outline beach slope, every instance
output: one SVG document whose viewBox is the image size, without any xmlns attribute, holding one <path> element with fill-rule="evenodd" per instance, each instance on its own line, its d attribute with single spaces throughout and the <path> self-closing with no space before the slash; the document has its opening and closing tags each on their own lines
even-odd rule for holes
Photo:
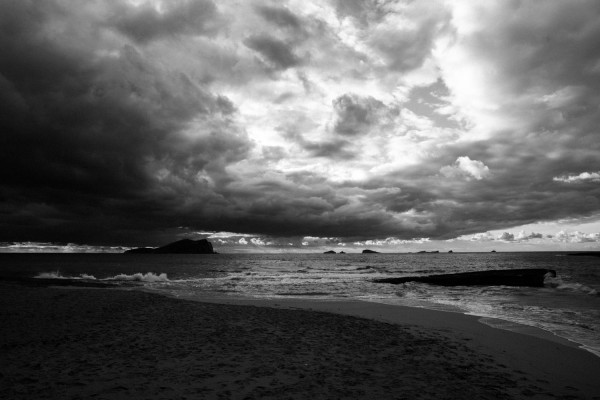
<svg viewBox="0 0 600 400">
<path fill-rule="evenodd" d="M 72 399 L 76 398 L 121 399 L 185 398 L 276 399 L 340 398 L 357 399 L 406 399 L 590 398 L 600 395 L 600 385 L 591 377 L 600 370 L 600 359 L 588 353 L 559 343 L 491 328 L 471 318 L 455 319 L 451 313 L 447 322 L 430 320 L 432 315 L 423 310 L 397 311 L 383 305 L 332 304 L 317 306 L 328 312 L 289 309 L 298 305 L 277 303 L 279 308 L 251 305 L 203 303 L 173 299 L 147 293 L 110 289 L 29 287 L 3 283 L 0 288 L 0 399 Z M 524 357 L 509 343 L 523 338 L 538 345 L 531 348 L 535 355 Z M 562 368 L 577 364 L 589 372 L 586 376 L 574 374 Z M 539 370 L 547 362 L 560 363 L 563 357 L 566 364 Z M 492 331 L 492 340 L 485 338 Z"/>
</svg>

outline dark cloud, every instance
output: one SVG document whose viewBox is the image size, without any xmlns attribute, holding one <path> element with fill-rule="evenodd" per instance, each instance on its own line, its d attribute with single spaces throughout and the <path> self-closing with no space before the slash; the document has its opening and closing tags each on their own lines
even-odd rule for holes
<svg viewBox="0 0 600 400">
<path fill-rule="evenodd" d="M 451 16 L 447 9 L 439 4 L 431 5 L 424 2 L 402 6 L 397 2 L 392 1 L 360 0 L 334 0 L 337 14 L 339 18 L 350 17 L 366 34 L 366 40 L 369 44 L 371 49 L 377 52 L 384 60 L 387 68 L 396 71 L 405 72 L 419 68 L 431 53 L 434 39 L 442 32 L 447 29 Z"/>
<path fill-rule="evenodd" d="M 261 6 L 257 6 L 256 9 L 259 14 L 266 20 L 272 23 L 277 26 L 284 28 L 288 28 L 294 30 L 300 30 L 302 27 L 302 22 L 300 18 L 293 13 L 288 9 L 284 7 Z"/>
<path fill-rule="evenodd" d="M 552 176 L 562 168 L 546 155 L 554 151 L 552 142 L 538 142 L 534 145 L 526 138 L 507 135 L 503 138 L 446 148 L 444 153 L 420 165 L 417 171 L 410 170 L 403 171 L 410 179 L 401 184 L 402 192 L 398 195 L 376 200 L 379 204 L 385 204 L 389 209 L 399 211 L 410 209 L 428 214 L 428 219 L 435 227 L 435 237 L 451 238 L 457 235 L 504 229 L 542 221 L 555 221 L 575 215 L 584 217 L 596 215 L 600 206 L 600 185 L 591 183 L 576 186 L 553 180 Z M 453 165 L 456 159 L 466 154 L 489 168 L 490 173 L 479 179 L 450 178 L 440 173 L 436 174 L 435 169 L 445 165 Z M 379 185 L 389 185 L 397 179 L 394 173 Z"/>
<path fill-rule="evenodd" d="M 379 2 L 375 0 L 335 0 L 333 1 L 337 15 L 341 18 L 350 17 L 354 19 L 362 25 L 367 25 L 372 22 L 379 22 L 386 12 L 381 5 L 385 5 L 385 2 Z"/>
<path fill-rule="evenodd" d="M 111 21 L 118 29 L 138 42 L 143 43 L 160 38 L 184 34 L 198 35 L 211 33 L 215 31 L 219 17 L 215 4 L 209 0 L 178 0 L 161 3 L 160 11 L 153 3 L 143 3 L 137 6 L 124 6 L 118 7 Z"/>
<path fill-rule="evenodd" d="M 248 47 L 256 51 L 260 54 L 274 67 L 278 69 L 285 69 L 299 65 L 301 63 L 301 59 L 294 54 L 292 46 L 283 41 L 271 36 L 264 34 L 259 35 L 254 35 L 245 40 L 244 44 Z"/>
<path fill-rule="evenodd" d="M 69 14 L 55 4 L 42 14 L 36 5 L 19 2 L 3 6 L 1 25 L 8 27 L 0 37 L 0 46 L 3 56 L 0 62 L 0 84 L 4 87 L 0 108 L 11 111 L 0 123 L 0 167 L 3 222 L 0 226 L 0 236 L 18 239 L 37 234 L 42 240 L 74 238 L 108 241 L 110 231 L 123 240 L 118 233 L 130 225 L 141 231 L 154 223 L 145 221 L 148 215 L 167 216 L 170 207 L 182 207 L 193 198 L 196 202 L 214 197 L 202 183 L 204 175 L 215 185 L 227 180 L 226 165 L 244 157 L 250 146 L 245 134 L 229 120 L 234 105 L 223 96 L 216 96 L 183 74 L 163 68 L 130 45 L 122 44 L 105 57 L 94 55 L 99 49 L 91 45 L 101 45 L 86 30 L 72 32 L 84 46 L 73 48 L 66 41 L 47 35 L 47 22 Z"/>
<path fill-rule="evenodd" d="M 322 157 L 330 159 L 352 159 L 356 157 L 356 153 L 350 149 L 350 141 L 336 139 L 335 140 L 318 142 L 304 141 L 301 144 L 304 150 L 308 151 L 310 156 L 315 157 Z"/>
<path fill-rule="evenodd" d="M 353 147 L 351 142 L 342 138 L 327 138 L 320 140 L 307 140 L 304 136 L 294 125 L 289 127 L 280 127 L 279 129 L 284 132 L 284 136 L 305 152 L 308 157 L 322 157 L 333 160 L 348 160 L 356 157 L 356 151 Z"/>
<path fill-rule="evenodd" d="M 372 97 L 362 97 L 352 94 L 346 94 L 339 97 L 333 101 L 333 106 L 337 117 L 333 130 L 340 135 L 351 136 L 362 134 L 367 134 L 372 126 L 378 123 L 381 113 L 386 107 L 382 102 Z"/>
<path fill-rule="evenodd" d="M 373 47 L 377 49 L 385 58 L 388 68 L 402 72 L 410 71 L 421 66 L 425 60 L 430 54 L 432 46 L 432 42 L 436 33 L 436 20 L 431 23 L 421 25 L 418 30 L 409 32 L 396 30 L 396 26 L 390 29 L 383 29 L 375 34 L 371 39 Z"/>
</svg>

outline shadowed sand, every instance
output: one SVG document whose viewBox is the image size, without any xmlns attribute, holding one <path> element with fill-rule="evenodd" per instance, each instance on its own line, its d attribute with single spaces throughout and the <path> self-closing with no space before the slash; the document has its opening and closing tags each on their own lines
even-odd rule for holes
<svg viewBox="0 0 600 400">
<path fill-rule="evenodd" d="M 359 302 L 317 302 L 294 300 L 224 304 L 184 301 L 136 291 L 29 287 L 0 283 L 0 398 L 15 399 L 70 398 L 121 399 L 139 398 L 192 399 L 407 399 L 600 398 L 600 358 L 561 343 L 492 328 L 464 315 Z M 289 309 L 295 307 L 311 308 L 328 312 Z"/>
</svg>

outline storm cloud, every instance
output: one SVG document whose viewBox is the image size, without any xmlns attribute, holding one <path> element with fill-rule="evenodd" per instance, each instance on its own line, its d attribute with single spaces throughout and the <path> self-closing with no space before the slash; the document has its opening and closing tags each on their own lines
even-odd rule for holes
<svg viewBox="0 0 600 400">
<path fill-rule="evenodd" d="M 300 59 L 295 55 L 291 46 L 283 41 L 267 35 L 256 35 L 248 38 L 244 43 L 250 48 L 256 51 L 260 54 L 271 64 L 276 68 L 281 69 L 286 69 L 300 63 Z"/>
<path fill-rule="evenodd" d="M 0 227 L 0 242 L 44 242 L 115 246 L 161 244 L 179 236 L 213 237 L 224 245 L 267 247 L 368 244 L 386 246 L 427 245 L 432 240 L 471 237 L 516 243 L 552 240 L 567 243 L 593 243 L 599 236 L 592 232 L 542 234 L 522 231 L 520 226 L 557 221 L 600 221 L 600 108 L 600 7 L 594 0 L 496 3 L 373 1 L 285 2 L 131 1 L 0 1 Z"/>
<path fill-rule="evenodd" d="M 139 42 L 145 42 L 155 39 L 185 34 L 189 35 L 208 34 L 216 30 L 219 17 L 214 3 L 209 0 L 177 0 L 161 4 L 160 10 L 150 3 L 143 3 L 137 7 L 116 7 L 114 18 L 116 27 L 122 32 Z"/>
</svg>

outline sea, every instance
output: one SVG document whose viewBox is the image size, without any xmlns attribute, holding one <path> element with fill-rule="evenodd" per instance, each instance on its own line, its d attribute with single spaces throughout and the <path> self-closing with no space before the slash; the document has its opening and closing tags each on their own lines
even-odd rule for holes
<svg viewBox="0 0 600 400">
<path fill-rule="evenodd" d="M 108 282 L 185 299 L 204 299 L 212 297 L 268 299 L 307 298 L 327 301 L 354 300 L 401 305 L 468 314 L 507 322 L 506 326 L 519 324 L 537 327 L 578 344 L 584 349 L 600 357 L 600 257 L 586 256 L 571 256 L 565 253 L 551 252 L 498 253 L 322 254 L 224 254 L 202 255 L 120 254 L 0 254 L 0 278 L 42 278 Z M 385 278 L 515 268 L 543 268 L 556 270 L 556 278 L 547 276 L 542 287 L 483 286 L 479 287 L 444 287 L 412 282 L 398 285 L 375 283 L 375 279 Z"/>
</svg>

